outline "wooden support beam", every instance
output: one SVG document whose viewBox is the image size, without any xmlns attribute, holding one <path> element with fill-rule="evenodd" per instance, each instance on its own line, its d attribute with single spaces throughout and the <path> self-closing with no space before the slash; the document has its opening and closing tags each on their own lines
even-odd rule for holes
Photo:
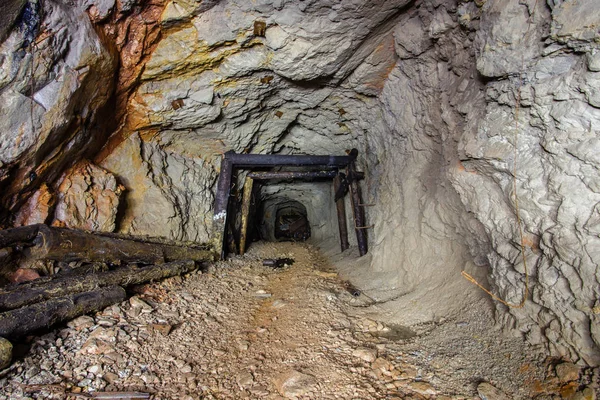
<svg viewBox="0 0 600 400">
<path fill-rule="evenodd" d="M 251 172 L 247 175 L 250 178 L 258 180 L 285 179 L 329 179 L 333 178 L 337 175 L 337 171 L 333 170 L 329 171 L 280 171 L 255 172 Z"/>
<path fill-rule="evenodd" d="M 341 249 L 342 252 L 349 248 L 346 215 L 344 198 L 342 197 L 335 202 L 336 204 L 338 223 L 340 239 Z M 341 179 L 339 175 L 336 175 L 333 181 L 334 193 L 337 193 L 339 191 L 341 184 Z"/>
<path fill-rule="evenodd" d="M 227 217 L 233 172 L 233 164 L 228 157 L 231 153 L 226 153 L 221 163 L 221 168 L 217 185 L 217 192 L 215 198 L 214 214 L 213 218 L 212 235 L 213 248 L 217 258 L 221 259 L 225 259 L 225 239 L 227 223 Z"/>
<path fill-rule="evenodd" d="M 262 167 L 285 166 L 318 166 L 334 168 L 335 167 L 346 167 L 354 158 L 350 156 L 316 155 L 290 155 L 268 154 L 238 154 L 231 152 L 225 154 L 225 159 L 231 162 L 237 167 Z"/>
<path fill-rule="evenodd" d="M 254 180 L 248 176 L 245 180 L 243 191 L 241 214 L 241 227 L 239 249 L 239 254 L 242 255 L 245 253 L 248 235 L 248 231 L 250 210 L 251 203 L 254 184 Z"/>
<path fill-rule="evenodd" d="M 354 177 L 356 173 L 355 167 L 355 163 L 351 162 L 348 166 L 348 178 L 350 187 L 351 201 L 353 209 L 355 228 L 360 257 L 368 253 L 368 241 L 365 226 L 365 216 L 361 193 L 358 180 Z"/>
</svg>

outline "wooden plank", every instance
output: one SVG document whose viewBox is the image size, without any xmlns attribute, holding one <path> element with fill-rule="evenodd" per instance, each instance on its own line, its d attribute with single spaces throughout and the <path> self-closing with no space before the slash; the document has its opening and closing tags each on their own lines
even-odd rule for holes
<svg viewBox="0 0 600 400">
<path fill-rule="evenodd" d="M 337 175 L 337 171 L 334 170 L 330 171 L 274 171 L 254 172 L 250 172 L 247 176 L 253 179 L 260 180 L 283 179 L 329 179 L 333 178 Z"/>
<path fill-rule="evenodd" d="M 368 253 L 368 242 L 366 230 L 364 209 L 362 206 L 362 198 L 358 180 L 354 177 L 356 173 L 355 168 L 355 163 L 353 162 L 348 165 L 348 175 L 351 197 L 351 201 L 353 209 L 355 228 L 360 257 Z"/>
<path fill-rule="evenodd" d="M 217 258 L 224 259 L 225 257 L 225 245 L 227 221 L 227 217 L 233 172 L 233 164 L 227 157 L 227 152 L 221 163 L 221 168 L 217 185 L 217 192 L 215 198 L 214 214 L 213 218 L 212 235 L 212 242 L 214 251 Z"/>
<path fill-rule="evenodd" d="M 67 321 L 90 312 L 100 310 L 108 306 L 125 300 L 127 292 L 120 286 L 111 286 L 96 290 L 62 297 L 5 312 L 0 314 L 0 336 L 11 339 L 18 338 L 41 329 L 46 329 L 60 322 Z"/>
<path fill-rule="evenodd" d="M 159 265 L 154 265 L 140 268 L 130 267 L 92 274 L 69 276 L 57 276 L 52 279 L 40 282 L 36 280 L 0 289 L 0 310 L 10 310 L 50 299 L 88 291 L 107 286 L 128 286 L 162 279 L 190 272 L 196 268 L 194 261 L 178 261 Z"/>
<path fill-rule="evenodd" d="M 345 201 L 344 197 L 343 197 L 335 201 L 336 205 L 338 223 L 340 240 L 341 250 L 343 252 L 349 248 L 348 233 L 345 205 Z M 338 193 L 341 186 L 341 179 L 339 175 L 336 175 L 333 181 L 334 193 Z"/>
<path fill-rule="evenodd" d="M 23 254 L 27 257 L 33 259 L 48 259 L 66 262 L 77 261 L 117 263 L 123 262 L 130 263 L 137 262 L 151 264 L 164 262 L 164 256 L 159 246 L 132 241 L 101 236 L 79 230 L 64 228 L 49 227 L 45 225 L 40 225 L 36 236 L 33 240 L 33 246 L 24 249 Z"/>
<path fill-rule="evenodd" d="M 240 235 L 239 254 L 242 255 L 245 253 L 248 235 L 248 227 L 249 223 L 250 207 L 251 203 L 254 184 L 254 179 L 247 177 L 244 184 L 243 190 L 243 194 L 241 212 L 241 230 Z"/>
<path fill-rule="evenodd" d="M 40 224 L 36 224 L 22 227 L 12 228 L 0 231 L 0 249 L 17 245 L 23 242 L 28 242 L 34 239 L 38 232 L 40 226 L 44 226 Z"/>
</svg>

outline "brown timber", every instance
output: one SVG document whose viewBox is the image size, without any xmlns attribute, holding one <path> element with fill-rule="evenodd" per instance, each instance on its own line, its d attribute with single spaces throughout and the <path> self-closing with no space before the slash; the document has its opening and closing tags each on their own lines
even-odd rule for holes
<svg viewBox="0 0 600 400">
<path fill-rule="evenodd" d="M 15 236 L 25 237 L 30 241 L 29 246 L 23 250 L 24 255 L 32 259 L 46 259 L 66 262 L 77 261 L 116 263 L 134 263 L 155 264 L 167 261 L 187 260 L 202 261 L 212 260 L 214 255 L 211 251 L 193 247 L 162 244 L 137 238 L 129 238 L 107 234 L 96 234 L 74 229 L 51 227 L 44 225 L 35 225 L 36 234 L 32 235 L 30 231 L 32 227 L 15 228 L 0 232 L 0 244 L 12 241 L 14 245 Z M 18 235 L 11 231 L 24 229 L 24 233 Z"/>
<path fill-rule="evenodd" d="M 126 297 L 126 291 L 121 286 L 111 286 L 95 290 L 62 297 L 35 304 L 6 312 L 0 313 L 0 336 L 11 339 L 18 338 L 41 329 L 48 328 L 57 323 L 69 320 L 93 311 L 99 310 L 113 304 L 123 301 Z"/>
<path fill-rule="evenodd" d="M 362 198 L 358 179 L 355 178 L 356 174 L 355 163 L 351 162 L 348 166 L 348 175 L 351 197 L 351 201 L 353 209 L 356 234 L 360 257 L 368 253 L 368 241 L 365 226 L 365 216 Z"/>
<path fill-rule="evenodd" d="M 241 210 L 241 222 L 240 235 L 239 254 L 242 255 L 245 253 L 247 239 L 249 220 L 250 210 L 254 181 L 252 178 L 246 177 L 243 189 L 243 194 Z"/>
<path fill-rule="evenodd" d="M 342 252 L 349 248 L 348 234 L 344 196 L 336 201 L 336 205 L 338 222 L 340 241 L 341 249 Z M 337 193 L 341 185 L 341 179 L 339 175 L 336 175 L 333 180 L 334 188 L 334 193 Z"/>
<path fill-rule="evenodd" d="M 36 280 L 0 289 L 0 310 L 10 310 L 50 299 L 93 290 L 100 287 L 113 286 L 128 286 L 162 279 L 190 272 L 196 268 L 194 261 L 178 261 L 164 264 L 148 266 L 139 268 L 133 267 L 120 268 L 115 270 L 92 274 L 72 276 L 57 276 L 50 280 L 44 280 L 40 282 Z"/>
</svg>

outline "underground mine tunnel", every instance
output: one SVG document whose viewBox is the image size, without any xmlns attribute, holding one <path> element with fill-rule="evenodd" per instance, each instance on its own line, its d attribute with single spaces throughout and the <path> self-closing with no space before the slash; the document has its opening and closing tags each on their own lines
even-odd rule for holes
<svg viewBox="0 0 600 400">
<path fill-rule="evenodd" d="M 600 359 L 600 180 L 600 3 L 596 0 L 256 0 L 2 0 L 0 14 L 0 399 L 83 398 L 213 399 L 217 398 L 490 399 L 596 399 Z M 317 156 L 317 164 L 288 163 Z"/>
</svg>

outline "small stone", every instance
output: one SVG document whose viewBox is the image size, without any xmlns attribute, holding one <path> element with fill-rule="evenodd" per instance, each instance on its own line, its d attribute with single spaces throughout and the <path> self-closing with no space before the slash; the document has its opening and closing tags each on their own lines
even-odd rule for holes
<svg viewBox="0 0 600 400">
<path fill-rule="evenodd" d="M 83 388 L 83 387 L 87 387 L 91 385 L 92 384 L 92 380 L 88 378 L 84 379 L 79 382 L 78 382 L 77 386 Z"/>
<path fill-rule="evenodd" d="M 111 372 L 107 372 L 103 374 L 103 379 L 110 384 L 112 384 L 118 380 L 119 378 L 119 376 Z"/>
<path fill-rule="evenodd" d="M 272 294 L 267 292 L 266 291 L 261 289 L 255 292 L 254 297 L 261 299 L 271 298 Z"/>
<path fill-rule="evenodd" d="M 382 372 L 386 372 L 390 371 L 393 367 L 391 363 L 388 361 L 382 358 L 378 358 L 373 362 L 372 366 L 373 370 Z"/>
<path fill-rule="evenodd" d="M 508 396 L 504 393 L 492 385 L 486 382 L 478 384 L 477 390 L 479 397 L 483 400 L 509 400 Z"/>
<path fill-rule="evenodd" d="M 366 362 L 370 363 L 376 360 L 377 356 L 377 350 L 373 349 L 363 348 L 358 348 L 358 349 L 353 350 L 352 355 L 361 359 Z"/>
<path fill-rule="evenodd" d="M 569 362 L 565 362 L 560 364 L 555 367 L 556 374 L 560 382 L 565 383 L 577 380 L 579 379 L 579 367 L 574 364 Z"/>
<path fill-rule="evenodd" d="M 90 335 L 89 338 L 93 338 L 102 340 L 106 342 L 116 342 L 117 330 L 114 328 L 97 327 Z"/>
<path fill-rule="evenodd" d="M 289 399 L 293 399 L 299 397 L 304 396 L 312 390 L 316 383 L 313 377 L 294 370 L 292 370 L 281 374 L 274 379 L 275 386 L 281 395 Z"/>
<path fill-rule="evenodd" d="M 236 381 L 240 388 L 246 388 L 250 386 L 254 383 L 254 378 L 251 373 L 247 372 L 244 372 L 237 376 Z"/>
<path fill-rule="evenodd" d="M 20 283 L 30 281 L 41 277 L 38 272 L 32 269 L 28 268 L 19 268 L 13 273 L 8 277 L 9 281 L 15 283 Z"/>
<path fill-rule="evenodd" d="M 587 65 L 589 70 L 593 72 L 600 72 L 600 50 L 595 49 L 587 53 L 586 58 L 587 56 Z"/>
<path fill-rule="evenodd" d="M 190 373 L 192 371 L 192 367 L 188 364 L 186 364 L 180 368 L 179 371 L 182 374 Z"/>
<path fill-rule="evenodd" d="M 149 304 L 142 300 L 137 296 L 132 296 L 129 300 L 131 307 L 135 309 L 139 309 L 141 312 L 145 313 L 149 313 L 153 311 L 153 309 Z"/>
<path fill-rule="evenodd" d="M 73 320 L 68 322 L 67 325 L 69 328 L 74 329 L 78 331 L 92 327 L 95 323 L 93 318 L 89 316 L 84 315 L 77 318 Z"/>
<path fill-rule="evenodd" d="M 12 352 L 13 348 L 12 344 L 8 340 L 1 337 L 0 338 L 0 370 L 5 368 L 9 366 L 12 359 Z"/>
<path fill-rule="evenodd" d="M 92 337 L 85 342 L 80 351 L 83 354 L 103 354 L 110 353 L 114 352 L 114 348 L 107 343 L 101 340 L 97 340 Z"/>
<path fill-rule="evenodd" d="M 95 375 L 97 375 L 102 369 L 101 365 L 92 365 L 94 366 L 89 367 L 87 371 Z"/>
<path fill-rule="evenodd" d="M 422 395 L 435 395 L 437 392 L 434 387 L 430 384 L 426 382 L 422 381 L 415 381 L 406 386 L 412 391 L 418 393 Z"/>
<path fill-rule="evenodd" d="M 284 307 L 287 304 L 284 301 L 280 300 L 274 300 L 271 305 L 272 308 L 277 309 Z"/>
<path fill-rule="evenodd" d="M 568 396 L 568 400 L 596 400 L 596 397 L 595 392 L 592 388 L 588 387 L 587 386 L 584 390 L 580 391 L 577 392 Z"/>
<path fill-rule="evenodd" d="M 172 328 L 172 326 L 168 324 L 153 324 L 152 327 L 155 331 L 164 336 L 167 336 L 170 332 Z"/>
</svg>

